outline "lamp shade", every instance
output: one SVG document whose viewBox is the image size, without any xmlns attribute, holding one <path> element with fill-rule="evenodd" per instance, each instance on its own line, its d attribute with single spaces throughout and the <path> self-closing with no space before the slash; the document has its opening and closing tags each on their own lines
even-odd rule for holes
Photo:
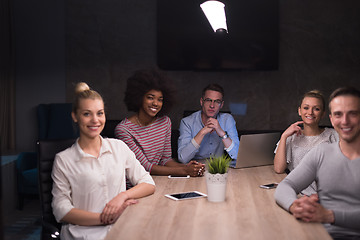
<svg viewBox="0 0 360 240">
<path fill-rule="evenodd" d="M 214 0 L 210 0 L 200 4 L 200 5 L 212 28 L 213 28 L 214 32 L 221 31 L 228 31 L 227 28 L 225 12 L 225 6 L 222 2 Z"/>
</svg>

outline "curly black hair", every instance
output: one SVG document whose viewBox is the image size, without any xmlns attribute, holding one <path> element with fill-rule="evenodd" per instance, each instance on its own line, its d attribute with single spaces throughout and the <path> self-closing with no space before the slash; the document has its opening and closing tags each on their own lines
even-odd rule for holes
<svg viewBox="0 0 360 240">
<path fill-rule="evenodd" d="M 144 95 L 151 90 L 161 91 L 163 95 L 163 104 L 162 108 L 158 114 L 159 117 L 166 114 L 169 112 L 175 101 L 175 89 L 171 81 L 163 74 L 156 70 L 137 70 L 133 75 L 128 78 L 124 101 L 127 107 L 128 111 L 138 112 L 142 105 Z"/>
</svg>

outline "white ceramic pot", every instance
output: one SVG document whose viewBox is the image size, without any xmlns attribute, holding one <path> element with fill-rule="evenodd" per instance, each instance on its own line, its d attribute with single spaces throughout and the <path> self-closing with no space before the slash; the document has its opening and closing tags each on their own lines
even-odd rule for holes
<svg viewBox="0 0 360 240">
<path fill-rule="evenodd" d="M 226 189 L 227 179 L 228 173 L 222 174 L 210 174 L 207 170 L 205 173 L 207 189 L 207 193 L 208 197 L 207 196 L 208 201 L 213 202 L 220 202 L 225 201 L 226 193 Z"/>
</svg>

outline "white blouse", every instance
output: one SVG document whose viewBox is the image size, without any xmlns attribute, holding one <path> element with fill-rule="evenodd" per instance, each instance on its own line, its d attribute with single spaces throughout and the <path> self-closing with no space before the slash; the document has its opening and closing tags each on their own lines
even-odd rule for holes
<svg viewBox="0 0 360 240">
<path fill-rule="evenodd" d="M 135 185 L 141 183 L 155 184 L 149 173 L 145 170 L 136 158 L 133 152 L 129 149 L 125 143 L 120 140 L 115 139 L 101 138 L 102 144 L 98 158 L 84 152 L 80 147 L 77 140 L 71 147 L 57 154 L 55 158 L 52 174 L 53 182 L 54 180 L 52 192 L 53 196 L 52 206 L 54 215 L 58 223 L 72 208 L 76 208 L 92 212 L 101 213 L 107 203 L 121 192 L 126 191 L 126 183 L 125 176 Z M 104 239 L 112 225 L 100 226 L 81 226 L 64 223 L 61 230 L 61 239 L 92 239 L 97 240 Z"/>
</svg>

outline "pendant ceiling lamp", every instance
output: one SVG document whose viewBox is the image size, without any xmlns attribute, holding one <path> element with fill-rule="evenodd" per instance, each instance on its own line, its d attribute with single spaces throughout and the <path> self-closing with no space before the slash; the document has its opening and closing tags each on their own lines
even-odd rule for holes
<svg viewBox="0 0 360 240">
<path fill-rule="evenodd" d="M 213 0 L 208 0 L 210 1 L 206 1 L 200 5 L 212 28 L 213 28 L 214 32 L 228 32 L 226 21 L 225 8 L 225 4 L 219 1 Z"/>
</svg>

